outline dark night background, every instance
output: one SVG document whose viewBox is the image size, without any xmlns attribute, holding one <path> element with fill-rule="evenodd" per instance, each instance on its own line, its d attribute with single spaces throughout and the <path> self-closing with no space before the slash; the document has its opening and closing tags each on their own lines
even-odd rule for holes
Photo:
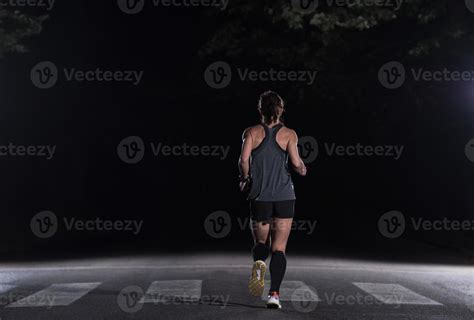
<svg viewBox="0 0 474 320">
<path fill-rule="evenodd" d="M 269 88 L 279 92 L 286 101 L 286 124 L 301 136 L 313 136 L 319 141 L 320 153 L 316 161 L 310 164 L 308 177 L 294 177 L 297 192 L 296 219 L 318 220 L 315 234 L 293 231 L 287 251 L 313 254 L 342 252 L 355 255 L 374 252 L 377 256 L 404 256 L 416 249 L 413 243 L 424 242 L 457 254 L 474 251 L 473 232 L 426 232 L 409 230 L 399 239 L 386 239 L 377 230 L 377 221 L 384 212 L 399 210 L 409 218 L 474 220 L 474 165 L 464 155 L 464 146 L 474 135 L 474 82 L 415 82 L 410 76 L 400 89 L 388 90 L 378 82 L 377 72 L 384 63 L 395 60 L 404 63 L 407 68 L 474 70 L 472 30 L 474 14 L 466 10 L 463 1 L 413 1 L 399 19 L 385 20 L 367 30 L 336 28 L 327 32 L 307 23 L 294 29 L 268 13 L 268 7 L 279 12 L 280 1 L 230 1 L 228 9 L 148 7 L 137 15 L 128 15 L 119 10 L 115 1 L 57 2 L 44 24 L 42 32 L 25 40 L 28 52 L 5 55 L 0 61 L 0 144 L 57 145 L 56 156 L 51 160 L 23 157 L 0 157 L 1 250 L 5 257 L 26 257 L 33 255 L 99 254 L 123 251 L 146 252 L 169 252 L 229 250 L 251 251 L 251 232 L 235 227 L 224 239 L 214 239 L 204 232 L 204 221 L 213 211 L 224 210 L 234 217 L 245 217 L 248 213 L 244 198 L 238 190 L 237 164 L 243 129 L 258 122 L 256 107 L 258 95 Z M 61 230 L 51 239 L 40 239 L 31 234 L 30 219 L 43 209 L 52 211 L 59 217 L 144 220 L 142 232 L 136 236 L 119 232 L 82 232 Z M 139 86 L 118 83 L 66 82 L 63 78 L 52 89 L 40 90 L 31 83 L 30 72 L 34 65 L 45 60 L 54 62 L 60 68 L 145 71 Z M 314 85 L 283 82 L 242 82 L 235 78 L 225 89 L 213 89 L 206 84 L 202 75 L 210 63 L 223 60 L 234 66 L 259 70 L 319 70 Z M 139 164 L 126 164 L 117 157 L 117 146 L 123 138 L 137 135 L 145 141 L 175 145 L 230 145 L 230 154 L 224 161 L 211 157 L 154 157 L 149 152 Z M 402 145 L 406 148 L 400 160 L 372 157 L 328 157 L 323 150 L 325 142 L 345 145 L 361 143 L 365 145 Z M 414 8 L 436 17 L 422 24 Z M 424 46 L 420 54 L 409 54 L 420 42 Z M 458 27 L 464 31 L 458 37 L 449 35 Z M 45 14 L 44 10 L 30 10 L 31 15 Z"/>
</svg>

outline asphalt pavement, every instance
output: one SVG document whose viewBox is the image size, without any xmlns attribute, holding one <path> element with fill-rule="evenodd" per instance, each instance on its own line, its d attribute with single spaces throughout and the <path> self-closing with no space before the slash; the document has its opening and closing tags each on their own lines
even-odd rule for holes
<svg viewBox="0 0 474 320">
<path fill-rule="evenodd" d="M 109 258 L 79 259 L 66 261 L 6 263 L 0 264 L 0 320 L 45 319 L 69 319 L 73 320 L 112 319 L 276 319 L 384 319 L 474 320 L 474 270 L 473 266 L 381 262 L 333 258 L 293 256 L 288 257 L 288 270 L 281 290 L 282 310 L 269 310 L 265 308 L 265 297 L 252 297 L 247 292 L 247 282 L 251 266 L 250 256 L 241 254 L 193 254 L 195 255 L 128 256 Z"/>
</svg>

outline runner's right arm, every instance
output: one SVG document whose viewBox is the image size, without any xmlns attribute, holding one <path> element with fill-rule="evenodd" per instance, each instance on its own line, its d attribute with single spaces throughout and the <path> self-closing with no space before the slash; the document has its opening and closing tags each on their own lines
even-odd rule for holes
<svg viewBox="0 0 474 320">
<path fill-rule="evenodd" d="M 240 179 L 241 180 L 240 187 L 241 191 L 244 191 L 248 185 L 249 179 L 250 162 L 250 158 L 252 150 L 252 136 L 250 132 L 250 128 L 244 131 L 242 138 L 243 144 L 242 142 L 242 147 L 241 154 L 239 159 L 239 163 Z"/>
</svg>

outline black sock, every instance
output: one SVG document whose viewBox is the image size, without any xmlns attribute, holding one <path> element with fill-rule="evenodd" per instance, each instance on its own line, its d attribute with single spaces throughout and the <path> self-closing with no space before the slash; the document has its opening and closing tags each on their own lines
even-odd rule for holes
<svg viewBox="0 0 474 320">
<path fill-rule="evenodd" d="M 252 250 L 253 260 L 255 261 L 260 260 L 264 261 L 268 258 L 269 252 L 269 247 L 266 245 L 262 243 L 257 242 L 254 246 Z"/>
<path fill-rule="evenodd" d="M 274 251 L 272 254 L 271 262 L 270 263 L 271 285 L 270 291 L 276 291 L 278 292 L 286 271 L 286 258 L 284 252 L 280 251 Z"/>
</svg>

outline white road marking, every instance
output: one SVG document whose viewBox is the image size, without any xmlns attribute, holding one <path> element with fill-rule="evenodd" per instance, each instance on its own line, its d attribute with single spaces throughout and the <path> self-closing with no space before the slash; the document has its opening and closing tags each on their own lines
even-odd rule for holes
<svg viewBox="0 0 474 320">
<path fill-rule="evenodd" d="M 386 283 L 365 283 L 353 282 L 353 284 L 374 297 L 378 300 L 386 304 L 395 305 L 443 305 L 440 303 L 435 301 L 414 292 L 398 284 Z"/>
<path fill-rule="evenodd" d="M 166 280 L 164 281 L 154 281 L 148 289 L 145 295 L 141 300 L 140 303 L 173 303 L 173 301 L 190 301 L 188 300 L 196 301 L 201 298 L 202 280 Z"/>
<path fill-rule="evenodd" d="M 283 281 L 281 285 L 279 293 L 280 295 L 280 301 L 312 301 L 316 302 L 321 301 L 318 296 L 316 292 L 301 281 Z M 264 292 L 261 299 L 267 301 L 268 297 L 268 291 L 270 288 L 270 281 L 265 281 L 265 287 Z"/>
<path fill-rule="evenodd" d="M 95 282 L 91 283 L 64 283 L 54 284 L 43 290 L 37 292 L 27 297 L 21 299 L 7 306 L 7 308 L 30 307 L 44 307 L 63 306 L 67 306 L 79 299 L 100 285 L 102 282 Z"/>
</svg>

